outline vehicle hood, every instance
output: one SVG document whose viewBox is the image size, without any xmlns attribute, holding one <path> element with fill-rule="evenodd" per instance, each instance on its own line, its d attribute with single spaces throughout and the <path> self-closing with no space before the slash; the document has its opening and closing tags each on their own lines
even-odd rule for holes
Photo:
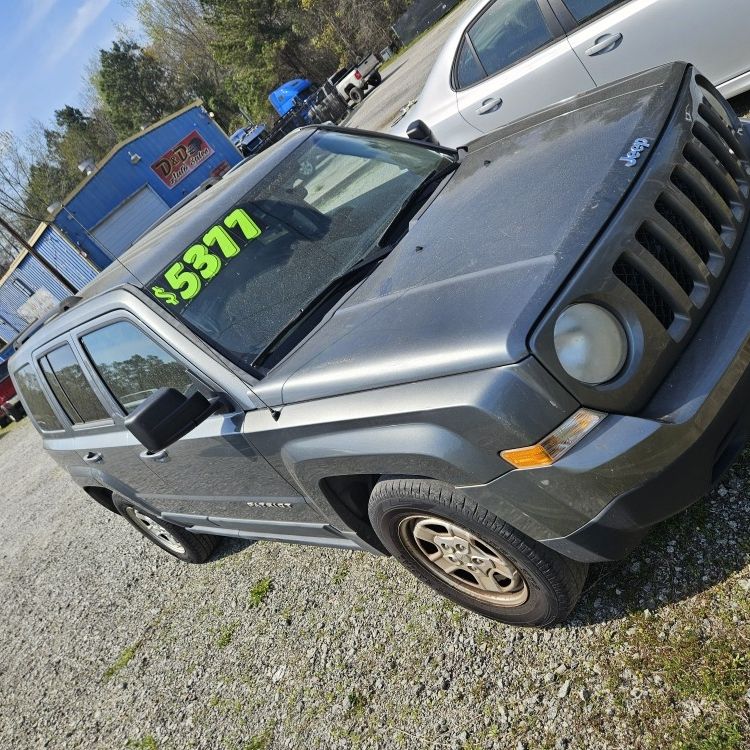
<svg viewBox="0 0 750 750">
<path fill-rule="evenodd" d="M 470 144 L 456 172 L 385 261 L 334 310 L 319 327 L 259 384 L 258 395 L 269 405 L 302 401 L 514 363 L 528 356 L 527 338 L 537 320 L 615 211 L 653 149 L 653 144 L 631 168 L 621 160 L 637 137 L 657 141 L 675 101 L 686 67 L 678 64 L 658 68 L 590 92 L 516 122 Z"/>
</svg>

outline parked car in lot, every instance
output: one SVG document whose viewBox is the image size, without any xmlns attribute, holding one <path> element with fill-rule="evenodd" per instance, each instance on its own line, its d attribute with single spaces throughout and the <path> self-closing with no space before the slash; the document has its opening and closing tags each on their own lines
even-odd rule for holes
<svg viewBox="0 0 750 750">
<path fill-rule="evenodd" d="M 11 361 L 11 372 L 47 450 L 96 501 L 121 514 L 147 538 L 183 561 L 204 562 L 220 535 L 321 545 L 393 555 L 434 590 L 483 615 L 519 625 L 546 625 L 566 618 L 581 593 L 589 562 L 624 558 L 654 524 L 690 505 L 711 488 L 741 449 L 750 431 L 750 318 L 737 312 L 750 309 L 750 140 L 747 129 L 708 80 L 685 64 L 672 64 L 596 90 L 528 117 L 456 151 L 359 131 L 317 126 L 296 131 L 163 222 L 83 291 L 80 301 L 25 340 Z"/>
<path fill-rule="evenodd" d="M 691 60 L 728 98 L 750 89 L 750 8 L 746 0 L 527 0 L 482 0 L 468 12 L 440 53 L 415 107 L 397 124 L 393 132 L 405 135 L 410 124 L 418 120 L 425 122 L 441 145 L 460 146 L 513 120 L 591 88 L 661 64 L 679 60 Z"/>
<path fill-rule="evenodd" d="M 354 105 L 359 104 L 363 99 L 368 89 L 376 87 L 383 81 L 379 70 L 381 62 L 378 56 L 373 53 L 358 64 L 348 69 L 341 69 L 327 80 L 334 85 L 343 100 Z"/>
</svg>

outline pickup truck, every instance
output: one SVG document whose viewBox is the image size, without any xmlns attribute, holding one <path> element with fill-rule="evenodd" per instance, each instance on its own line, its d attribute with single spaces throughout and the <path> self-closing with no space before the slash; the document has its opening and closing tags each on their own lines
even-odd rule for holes
<svg viewBox="0 0 750 750">
<path fill-rule="evenodd" d="M 150 541 L 184 562 L 206 562 L 220 536 L 282 541 L 393 555 L 416 578 L 466 608 L 508 624 L 544 626 L 566 619 L 582 592 L 589 563 L 624 558 L 653 526 L 697 501 L 722 476 L 750 436 L 750 316 L 750 256 L 750 123 L 739 120 L 714 86 L 691 66 L 675 62 L 556 104 L 456 150 L 380 134 L 323 126 L 299 129 L 171 216 L 95 279 L 68 308 L 24 340 L 11 360 L 10 372 L 47 451 L 94 500 L 121 515 Z"/>
<path fill-rule="evenodd" d="M 376 87 L 383 81 L 379 69 L 381 64 L 380 57 L 373 53 L 356 65 L 348 69 L 341 69 L 327 80 L 333 84 L 340 95 L 347 102 L 356 105 L 362 101 L 368 89 Z"/>
</svg>

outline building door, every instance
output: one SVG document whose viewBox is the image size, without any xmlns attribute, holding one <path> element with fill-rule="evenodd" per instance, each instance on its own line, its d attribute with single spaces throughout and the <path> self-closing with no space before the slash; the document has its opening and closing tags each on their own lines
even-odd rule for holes
<svg viewBox="0 0 750 750">
<path fill-rule="evenodd" d="M 160 198 L 150 186 L 144 186 L 95 226 L 91 233 L 96 240 L 107 252 L 111 257 L 118 257 L 128 249 L 143 233 L 168 212 L 169 208 L 168 204 Z"/>
</svg>

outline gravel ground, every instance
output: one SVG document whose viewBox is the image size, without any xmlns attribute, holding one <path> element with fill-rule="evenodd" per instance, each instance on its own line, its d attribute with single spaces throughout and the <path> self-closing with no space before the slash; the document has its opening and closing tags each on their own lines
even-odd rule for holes
<svg viewBox="0 0 750 750">
<path fill-rule="evenodd" d="M 352 553 L 268 543 L 224 542 L 211 562 L 203 566 L 182 565 L 142 540 L 124 521 L 91 503 L 41 450 L 38 436 L 28 422 L 0 433 L 0 468 L 4 489 L 0 505 L 2 633 L 0 645 L 0 748 L 101 748 L 261 750 L 265 748 L 439 748 L 467 750 L 535 748 L 750 748 L 750 492 L 750 454 L 739 461 L 717 490 L 686 513 L 659 528 L 625 563 L 592 567 L 584 598 L 570 623 L 542 632 L 500 626 L 451 606 L 411 579 L 393 560 Z"/>
</svg>

